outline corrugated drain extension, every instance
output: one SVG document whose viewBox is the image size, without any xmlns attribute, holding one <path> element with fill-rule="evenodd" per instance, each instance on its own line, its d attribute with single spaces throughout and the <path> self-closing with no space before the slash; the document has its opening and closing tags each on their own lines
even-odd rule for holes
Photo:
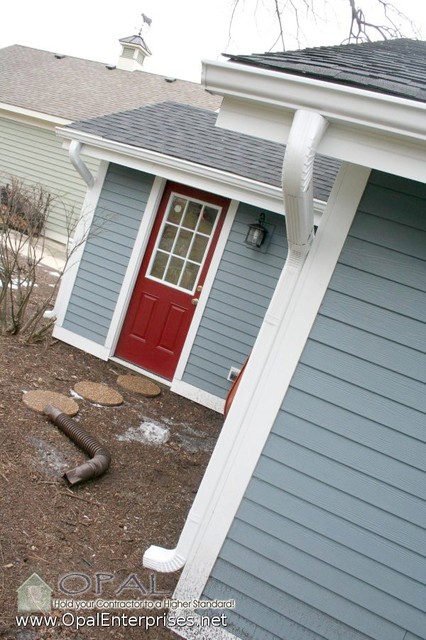
<svg viewBox="0 0 426 640">
<path fill-rule="evenodd" d="M 70 486 L 74 486 L 86 480 L 100 476 L 107 470 L 110 464 L 111 458 L 109 450 L 77 424 L 67 415 L 52 405 L 47 405 L 44 409 L 44 414 L 55 424 L 78 446 L 92 458 L 77 467 L 67 472 L 63 476 Z"/>
</svg>

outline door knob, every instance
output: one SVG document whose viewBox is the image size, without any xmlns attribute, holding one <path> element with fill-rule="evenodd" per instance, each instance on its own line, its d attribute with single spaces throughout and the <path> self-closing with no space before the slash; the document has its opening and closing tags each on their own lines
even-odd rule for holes
<svg viewBox="0 0 426 640">
<path fill-rule="evenodd" d="M 195 306 L 198 304 L 198 298 L 194 298 L 191 300 L 191 304 Z"/>
</svg>

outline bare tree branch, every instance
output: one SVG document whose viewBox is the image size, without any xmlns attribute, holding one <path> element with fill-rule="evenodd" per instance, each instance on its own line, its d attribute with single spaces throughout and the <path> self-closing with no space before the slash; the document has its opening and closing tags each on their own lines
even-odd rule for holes
<svg viewBox="0 0 426 640">
<path fill-rule="evenodd" d="M 293 38 L 301 47 L 304 23 L 308 24 L 311 19 L 326 21 L 326 8 L 332 9 L 338 18 L 345 10 L 347 17 L 348 36 L 344 41 L 345 43 L 397 38 L 406 36 L 419 37 L 419 32 L 413 21 L 394 4 L 387 0 L 376 0 L 365 9 L 365 0 L 341 0 L 338 4 L 333 0 L 323 0 L 320 13 L 318 9 L 319 0 L 263 0 L 263 2 L 256 2 L 255 9 L 251 8 L 254 16 L 260 15 L 262 11 L 269 11 L 269 15 L 274 17 L 279 32 L 268 49 L 272 51 L 278 44 L 284 51 L 287 38 Z M 231 40 L 233 29 L 237 24 L 238 19 L 246 8 L 246 2 L 241 0 L 232 0 L 232 11 L 229 25 L 228 46 Z M 382 17 L 376 17 L 375 9 L 381 9 Z"/>
</svg>

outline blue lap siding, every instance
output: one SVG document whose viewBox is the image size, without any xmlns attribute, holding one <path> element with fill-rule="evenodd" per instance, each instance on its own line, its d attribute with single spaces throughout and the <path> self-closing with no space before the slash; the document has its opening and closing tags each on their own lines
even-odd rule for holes
<svg viewBox="0 0 426 640">
<path fill-rule="evenodd" d="M 265 222 L 268 233 L 264 247 L 260 251 L 243 244 L 250 224 L 256 222 L 259 216 L 259 210 L 246 204 L 240 204 L 214 282 L 183 376 L 184 381 L 221 398 L 225 398 L 230 386 L 227 377 L 231 367 L 240 368 L 249 354 L 253 346 L 286 258 L 287 248 L 284 217 L 267 211 Z"/>
<path fill-rule="evenodd" d="M 373 172 L 308 340 L 272 430 L 202 596 L 209 598 L 236 598 L 237 610 L 228 612 L 228 630 L 240 638 L 256 640 L 417 640 L 426 638 L 426 477 L 425 470 L 426 448 L 426 296 L 426 190 L 423 184 Z"/>
<path fill-rule="evenodd" d="M 89 235 L 87 239 L 63 325 L 67 329 L 100 345 L 104 344 L 131 255 L 136 237 L 153 183 L 154 176 L 111 164 L 106 176 Z"/>
</svg>

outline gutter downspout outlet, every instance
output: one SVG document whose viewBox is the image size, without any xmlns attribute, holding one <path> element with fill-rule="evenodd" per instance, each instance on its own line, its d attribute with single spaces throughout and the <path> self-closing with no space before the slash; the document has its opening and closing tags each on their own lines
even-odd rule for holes
<svg viewBox="0 0 426 640">
<path fill-rule="evenodd" d="M 82 160 L 81 155 L 82 143 L 78 141 L 72 140 L 69 147 L 69 157 L 72 164 L 89 188 L 93 187 L 95 182 L 94 178 L 87 166 Z"/>
</svg>

